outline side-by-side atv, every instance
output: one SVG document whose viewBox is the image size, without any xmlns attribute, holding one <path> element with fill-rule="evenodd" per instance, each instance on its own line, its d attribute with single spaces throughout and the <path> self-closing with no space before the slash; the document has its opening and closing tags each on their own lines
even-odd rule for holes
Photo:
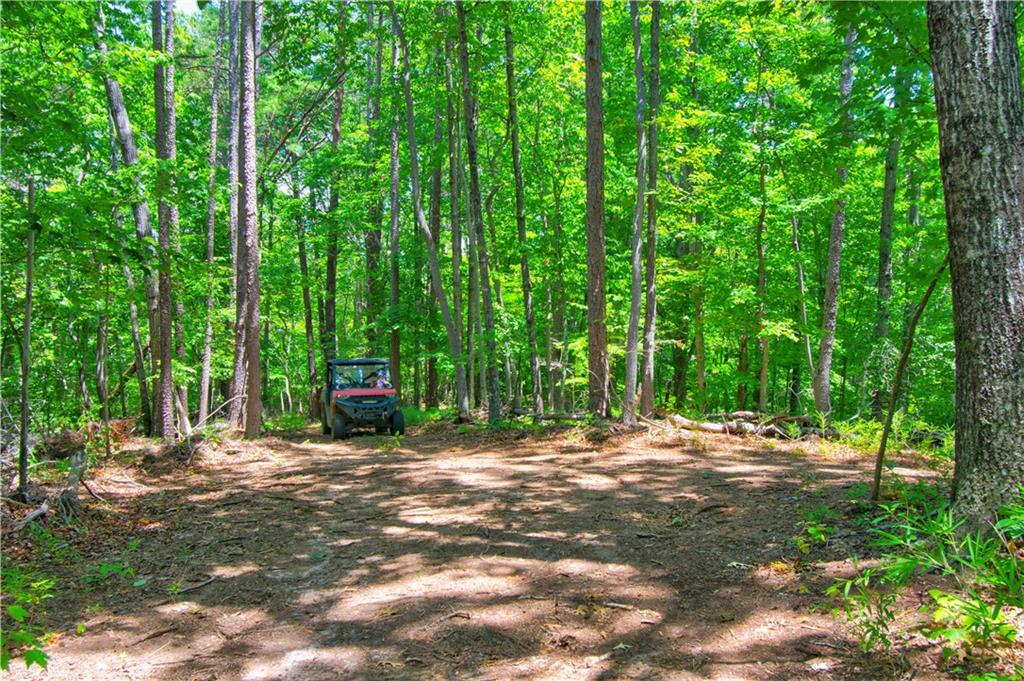
<svg viewBox="0 0 1024 681">
<path fill-rule="evenodd" d="M 376 358 L 331 359 L 327 366 L 322 423 L 323 433 L 332 435 L 334 439 L 346 438 L 354 429 L 373 427 L 378 434 L 389 432 L 394 435 L 404 434 L 404 417 L 398 406 L 396 391 L 390 381 L 389 360 Z"/>
</svg>

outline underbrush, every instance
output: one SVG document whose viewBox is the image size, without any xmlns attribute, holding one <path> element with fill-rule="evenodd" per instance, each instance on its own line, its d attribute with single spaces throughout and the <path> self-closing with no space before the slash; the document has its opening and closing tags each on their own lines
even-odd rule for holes
<svg viewBox="0 0 1024 681">
<path fill-rule="evenodd" d="M 870 520 L 871 545 L 882 553 L 878 565 L 861 571 L 853 578 L 836 581 L 826 593 L 839 599 L 842 612 L 858 633 L 862 650 L 887 652 L 895 642 L 908 639 L 913 631 L 941 644 L 943 661 L 953 672 L 981 671 L 992 674 L 1013 667 L 1012 676 L 971 676 L 978 679 L 1017 678 L 1024 673 L 1024 667 L 1009 658 L 1009 652 L 1018 641 L 1020 623 L 1024 621 L 1024 562 L 1019 558 L 1024 546 L 1024 486 L 1017 501 L 1002 508 L 990 534 L 966 533 L 939 491 L 920 484 L 906 488 L 896 501 L 880 505 L 880 512 Z M 896 625 L 907 613 L 902 610 L 900 597 L 913 579 L 926 576 L 947 588 L 930 588 L 920 611 L 926 621 L 902 628 Z"/>
<path fill-rule="evenodd" d="M 54 596 L 55 580 L 47 576 L 10 566 L 5 566 L 0 569 L 0 589 L 4 606 L 0 618 L 0 670 L 8 670 L 12 655 L 21 655 L 27 669 L 34 664 L 46 668 L 48 657 L 42 648 L 49 637 L 40 623 L 44 615 L 44 602 Z"/>
<path fill-rule="evenodd" d="M 898 410 L 894 415 L 888 446 L 890 451 L 897 451 L 901 449 L 915 449 L 926 451 L 930 456 L 949 461 L 953 460 L 954 435 L 951 427 L 935 426 Z M 838 425 L 840 442 L 856 449 L 874 454 L 879 448 L 884 422 L 869 418 L 857 418 Z"/>
</svg>

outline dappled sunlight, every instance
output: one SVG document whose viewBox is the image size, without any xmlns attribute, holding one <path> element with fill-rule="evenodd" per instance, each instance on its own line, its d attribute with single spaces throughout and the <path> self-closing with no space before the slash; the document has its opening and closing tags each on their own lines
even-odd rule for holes
<svg viewBox="0 0 1024 681">
<path fill-rule="evenodd" d="M 131 595 L 129 611 L 108 613 L 94 632 L 64 641 L 50 673 L 66 679 L 76 658 L 100 665 L 101 650 L 126 655 L 138 677 L 178 681 L 184 669 L 216 669 L 218 679 L 337 678 L 419 678 L 435 674 L 477 679 L 606 679 L 630 674 L 655 678 L 771 678 L 806 669 L 799 658 L 822 654 L 818 647 L 795 653 L 790 649 L 818 635 L 847 646 L 827 616 L 807 611 L 824 584 L 824 573 L 793 570 L 791 538 L 804 508 L 822 503 L 809 489 L 840 496 L 857 467 L 833 464 L 822 471 L 811 461 L 779 451 L 757 452 L 741 439 L 711 455 L 682 449 L 650 449 L 632 439 L 598 448 L 554 437 L 515 441 L 514 447 L 473 435 L 406 436 L 401 451 L 380 451 L 371 436 L 342 443 L 311 439 L 293 447 L 280 439 L 268 450 L 250 446 L 209 457 L 186 483 L 168 474 L 162 496 L 139 497 L 167 520 L 148 535 L 147 560 L 135 568 L 151 581 Z M 195 588 L 175 597 L 169 584 Z M 226 672 L 224 659 L 237 659 L 237 672 Z M 189 552 L 169 549 L 188 541 Z"/>
</svg>

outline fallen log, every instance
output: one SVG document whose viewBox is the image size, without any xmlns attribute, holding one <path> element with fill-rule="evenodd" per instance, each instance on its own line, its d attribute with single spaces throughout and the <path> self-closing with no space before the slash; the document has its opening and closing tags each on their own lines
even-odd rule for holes
<svg viewBox="0 0 1024 681">
<path fill-rule="evenodd" d="M 717 422 L 709 421 L 695 421 L 677 414 L 672 414 L 666 418 L 674 427 L 694 431 L 732 435 L 752 435 L 785 439 L 793 439 L 785 427 L 776 423 L 747 420 L 736 418 Z M 824 429 L 800 426 L 800 437 L 807 435 L 816 435 L 820 437 L 836 437 L 839 433 L 833 429 Z"/>
</svg>

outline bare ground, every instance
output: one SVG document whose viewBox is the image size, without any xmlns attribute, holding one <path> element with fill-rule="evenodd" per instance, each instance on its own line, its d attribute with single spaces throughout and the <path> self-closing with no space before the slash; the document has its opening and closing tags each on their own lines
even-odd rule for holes
<svg viewBox="0 0 1024 681">
<path fill-rule="evenodd" d="M 854 572 L 844 557 L 862 550 L 863 536 L 852 528 L 848 489 L 868 477 L 868 461 L 848 450 L 825 443 L 781 444 L 722 436 L 686 438 L 658 431 L 591 444 L 576 430 L 556 429 L 542 434 L 508 431 L 460 433 L 447 427 L 395 439 L 364 436 L 337 443 L 310 430 L 247 443 L 226 440 L 190 468 L 172 466 L 137 449 L 137 464 L 100 470 L 92 484 L 111 504 L 91 504 L 79 559 L 56 568 L 63 592 L 49 604 L 52 629 L 59 631 L 48 672 L 29 671 L 13 660 L 10 676 L 22 679 L 190 679 L 194 680 L 335 679 L 848 679 L 945 678 L 926 643 L 906 644 L 893 656 L 863 656 L 852 634 L 830 614 L 822 591 L 834 578 Z M 824 506 L 838 510 L 835 537 L 805 557 L 790 542 L 806 512 Z M 129 563 L 135 572 L 81 583 L 83 566 L 104 561 Z M 935 475 L 907 468 L 905 475 Z"/>
</svg>

